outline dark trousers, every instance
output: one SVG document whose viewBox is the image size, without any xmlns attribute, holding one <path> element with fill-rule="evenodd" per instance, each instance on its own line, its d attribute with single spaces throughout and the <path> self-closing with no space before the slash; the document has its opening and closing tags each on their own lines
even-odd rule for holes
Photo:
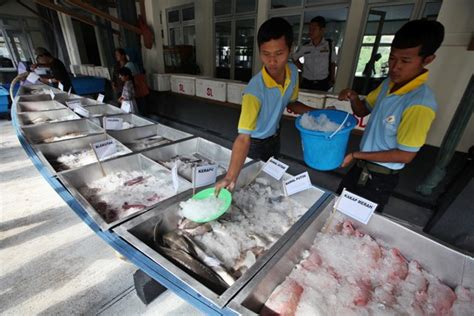
<svg viewBox="0 0 474 316">
<path fill-rule="evenodd" d="M 363 169 L 355 165 L 354 165 L 344 177 L 342 180 L 336 193 L 340 194 L 344 188 L 351 192 L 378 204 L 376 211 L 381 212 L 388 201 L 399 181 L 399 174 L 382 174 L 369 171 L 369 176 L 365 184 L 361 184 L 359 180 L 360 180 Z"/>
<path fill-rule="evenodd" d="M 271 157 L 278 158 L 280 151 L 280 138 L 279 133 L 275 134 L 275 135 L 265 139 L 261 139 L 251 138 L 251 141 L 248 156 L 253 159 L 259 159 L 263 161 L 267 161 Z"/>
<path fill-rule="evenodd" d="M 303 77 L 300 86 L 300 88 L 305 89 L 315 90 L 324 91 L 328 91 L 331 87 L 330 81 L 328 77 L 322 80 L 309 80 Z"/>
</svg>

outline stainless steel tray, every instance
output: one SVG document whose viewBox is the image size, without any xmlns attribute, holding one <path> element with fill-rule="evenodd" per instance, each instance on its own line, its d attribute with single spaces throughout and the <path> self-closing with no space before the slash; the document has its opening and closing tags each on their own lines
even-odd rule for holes
<svg viewBox="0 0 474 316">
<path fill-rule="evenodd" d="M 180 141 L 174 144 L 165 145 L 165 146 L 144 151 L 141 153 L 157 162 L 166 161 L 178 155 L 184 155 L 191 156 L 196 154 L 209 160 L 213 161 L 221 167 L 227 170 L 230 162 L 231 150 L 202 138 L 194 138 L 192 139 Z M 252 159 L 246 158 L 245 163 L 252 161 Z M 188 180 L 192 180 L 182 174 L 179 174 Z"/>
<path fill-rule="evenodd" d="M 107 132 L 122 142 L 126 146 L 135 152 L 138 152 L 144 149 L 139 149 L 133 144 L 140 140 L 155 136 L 160 136 L 169 141 L 172 142 L 193 137 L 193 135 L 167 126 L 162 124 L 154 124 L 152 125 L 142 126 L 124 130 L 108 130 Z M 157 147 L 152 145 L 146 149 Z"/>
<path fill-rule="evenodd" d="M 90 184 L 95 180 L 104 177 L 100 168 L 97 164 L 92 164 L 87 166 L 57 174 L 58 177 L 69 191 L 102 229 L 107 230 L 133 217 L 148 211 L 150 209 L 168 200 L 165 199 L 151 206 L 119 219 L 108 223 L 84 196 L 79 191 L 80 188 Z M 105 161 L 102 165 L 107 174 L 120 171 L 142 171 L 157 175 L 162 173 L 171 178 L 171 173 L 169 170 L 140 154 L 136 154 L 128 156 L 121 157 Z M 191 183 L 179 177 L 179 189 L 178 194 L 172 196 L 168 199 L 174 199 L 185 191 L 191 188 Z"/>
<path fill-rule="evenodd" d="M 185 284 L 196 291 L 197 295 L 205 297 L 208 300 L 221 307 L 225 306 L 235 294 L 239 292 L 244 285 L 254 276 L 288 239 L 298 231 L 303 223 L 308 219 L 318 206 L 327 196 L 323 191 L 314 187 L 307 191 L 296 194 L 291 197 L 297 201 L 309 210 L 278 240 L 231 286 L 220 295 L 216 293 L 200 282 L 189 273 L 183 270 L 152 248 L 154 225 L 160 220 L 162 224 L 163 232 L 176 229 L 180 217 L 178 213 L 178 201 L 170 201 L 114 228 L 114 231 L 118 233 L 121 237 L 145 254 L 155 262 L 174 275 L 177 279 L 172 282 L 181 282 Z M 243 169 L 236 185 L 237 189 L 252 181 L 255 177 L 256 173 L 260 170 L 262 163 L 253 163 Z M 191 196 L 191 192 L 187 192 L 183 199 L 187 198 Z M 287 174 L 285 178 L 292 177 Z"/>
<path fill-rule="evenodd" d="M 39 158 L 43 163 L 45 167 L 49 170 L 51 174 L 55 174 L 58 172 L 65 172 L 66 170 L 59 170 L 55 163 L 56 159 L 61 155 L 80 151 L 92 149 L 90 145 L 97 142 L 103 141 L 107 139 L 115 139 L 107 134 L 101 133 L 103 134 L 92 135 L 74 139 L 69 139 L 47 144 L 39 144 L 32 146 L 37 153 Z M 115 140 L 117 146 L 117 150 L 120 154 L 120 156 L 131 153 L 131 151 L 117 140 Z M 78 168 L 68 169 L 67 170 L 73 170 Z"/>
<path fill-rule="evenodd" d="M 427 235 L 418 233 L 394 221 L 390 218 L 376 214 L 374 214 L 367 226 L 357 222 L 360 229 L 373 237 L 399 249 L 403 255 L 410 259 L 415 259 L 428 271 L 439 277 L 442 281 L 451 286 L 461 285 L 472 288 L 474 284 L 474 258 L 437 242 Z M 329 217 L 336 199 L 331 198 L 316 212 L 312 216 L 303 226 L 278 252 L 255 277 L 242 290 L 227 306 L 242 315 L 254 315 L 258 314 L 266 301 L 277 286 L 284 281 L 286 277 L 300 260 L 302 252 L 310 248 L 313 243 L 317 233 L 320 232 Z"/>
<path fill-rule="evenodd" d="M 127 122 L 131 124 L 135 127 L 137 127 L 151 125 L 155 124 L 155 123 L 151 121 L 141 117 L 134 114 L 127 113 L 123 113 L 123 111 L 119 109 L 123 114 L 106 115 L 108 116 L 106 117 L 115 117 L 122 118 L 124 122 Z M 89 119 L 95 123 L 103 127 L 103 116 L 101 117 L 94 117 L 96 118 L 90 117 Z M 89 107 L 85 108 L 88 109 Z"/>
<path fill-rule="evenodd" d="M 52 90 L 55 94 L 64 93 L 64 92 L 59 89 L 43 84 L 31 84 L 27 85 L 24 85 L 20 87 L 17 93 L 17 96 L 29 96 L 27 95 L 34 96 L 42 95 L 44 94 L 49 95 L 49 90 Z"/>
<path fill-rule="evenodd" d="M 89 118 L 100 117 L 108 115 L 119 114 L 124 113 L 120 108 L 107 104 L 98 104 L 94 105 L 91 105 L 83 107 L 88 111 L 89 111 Z"/>
<path fill-rule="evenodd" d="M 104 105 L 104 103 L 93 99 L 81 97 L 80 99 L 79 99 L 82 106 L 102 105 Z M 121 112 L 123 112 L 122 110 Z"/>
<path fill-rule="evenodd" d="M 53 110 L 64 109 L 65 107 L 66 106 L 56 101 L 50 101 L 52 100 L 48 101 L 32 101 L 18 102 L 17 105 L 17 111 L 18 113 L 27 112 L 33 112 L 42 111 Z"/>
<path fill-rule="evenodd" d="M 19 123 L 23 126 L 30 125 L 35 125 L 48 123 L 52 121 L 68 121 L 75 120 L 80 118 L 77 114 L 66 108 L 63 109 L 47 111 L 30 112 L 24 113 L 17 113 Z M 32 122 L 35 120 L 35 119 L 43 118 L 49 120 L 36 123 Z"/>
<path fill-rule="evenodd" d="M 54 137 L 60 137 L 69 134 L 74 133 L 79 134 L 83 134 L 83 136 L 70 137 L 71 139 L 85 136 L 90 135 L 104 133 L 104 130 L 99 126 L 86 119 L 77 120 L 62 122 L 29 126 L 26 126 L 22 129 L 25 136 L 31 144 L 38 144 L 43 143 L 46 139 Z"/>
</svg>

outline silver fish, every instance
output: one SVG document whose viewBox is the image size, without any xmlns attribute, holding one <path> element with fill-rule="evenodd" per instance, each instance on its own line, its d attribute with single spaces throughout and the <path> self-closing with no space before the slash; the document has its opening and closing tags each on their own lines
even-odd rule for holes
<svg viewBox="0 0 474 316">
<path fill-rule="evenodd" d="M 199 260 L 207 265 L 214 271 L 230 286 L 236 281 L 228 272 L 224 267 L 220 260 L 214 257 L 209 255 L 202 250 L 192 239 L 185 235 L 181 235 L 187 240 L 189 244 L 191 244 L 195 251 Z"/>
</svg>

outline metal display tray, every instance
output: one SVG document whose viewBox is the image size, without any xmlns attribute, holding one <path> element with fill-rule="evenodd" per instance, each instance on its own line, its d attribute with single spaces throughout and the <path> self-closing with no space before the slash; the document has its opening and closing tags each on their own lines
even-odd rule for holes
<svg viewBox="0 0 474 316">
<path fill-rule="evenodd" d="M 160 136 L 172 142 L 189 138 L 194 137 L 193 135 L 167 126 L 162 124 L 154 124 L 152 125 L 142 126 L 124 130 L 109 130 L 106 132 L 113 136 L 135 152 L 142 151 L 134 149 L 132 145 L 130 145 L 138 140 L 143 139 L 154 136 Z M 155 147 L 154 146 L 144 149 L 145 150 Z M 162 146 L 167 144 L 163 144 Z"/>
<path fill-rule="evenodd" d="M 52 143 L 34 145 L 33 148 L 37 153 L 39 158 L 52 174 L 56 174 L 58 172 L 65 172 L 69 170 L 79 169 L 78 168 L 63 170 L 62 171 L 56 170 L 52 164 L 60 155 L 91 149 L 91 144 L 110 139 L 114 139 L 117 147 L 117 151 L 122 153 L 119 155 L 122 156 L 131 153 L 129 149 L 109 135 L 103 133 L 103 134 L 92 135 L 74 139 L 70 139 L 59 141 Z M 118 157 L 116 156 L 104 160 L 104 161 Z M 84 165 L 80 167 L 86 166 Z"/>
<path fill-rule="evenodd" d="M 89 118 L 91 119 L 96 117 L 100 117 L 108 115 L 120 114 L 125 113 L 120 108 L 113 106 L 109 104 L 97 104 L 95 105 L 89 105 L 84 107 L 88 112 L 89 110 Z"/>
<path fill-rule="evenodd" d="M 80 168 L 59 173 L 58 177 L 69 191 L 87 212 L 103 230 L 107 230 L 131 218 L 147 211 L 167 200 L 167 199 L 158 202 L 158 203 L 112 222 L 107 222 L 96 210 L 84 196 L 80 193 L 79 189 L 91 183 L 95 180 L 103 177 L 101 169 L 97 164 L 92 164 Z M 154 174 L 165 172 L 171 179 L 171 172 L 167 169 L 151 160 L 140 154 L 136 154 L 127 156 L 115 158 L 102 163 L 103 169 L 107 174 L 120 171 L 145 171 Z M 191 184 L 184 179 L 179 177 L 179 190 L 177 194 L 169 198 L 170 200 L 183 192 L 191 188 Z"/>
<path fill-rule="evenodd" d="M 17 111 L 18 113 L 43 111 L 52 110 L 64 109 L 65 107 L 66 106 L 61 103 L 53 100 L 48 100 L 50 101 L 32 101 L 18 102 L 17 105 Z"/>
<path fill-rule="evenodd" d="M 219 295 L 197 280 L 187 272 L 183 270 L 152 248 L 153 240 L 153 233 L 155 224 L 160 220 L 165 229 L 173 230 L 176 229 L 180 217 L 178 213 L 179 205 L 179 201 L 169 201 L 121 225 L 114 228 L 115 232 L 120 235 L 123 239 L 145 254 L 155 262 L 177 277 L 174 282 L 180 282 L 185 284 L 196 291 L 195 295 L 202 296 L 216 305 L 222 308 L 238 293 L 247 282 L 252 279 L 255 275 L 289 238 L 297 232 L 305 221 L 314 213 L 317 208 L 326 198 L 329 195 L 315 186 L 306 191 L 295 194 L 291 198 L 303 205 L 307 210 L 300 219 L 263 254 L 257 260 L 241 277 L 237 279 L 233 285 Z M 253 181 L 257 173 L 261 170 L 263 162 L 255 162 L 243 168 L 236 184 L 236 188 L 242 187 Z M 191 192 L 187 192 L 186 198 L 191 196 Z M 284 174 L 285 179 L 292 176 Z"/>
<path fill-rule="evenodd" d="M 357 223 L 358 228 L 367 233 L 374 238 L 400 250 L 403 255 L 409 259 L 416 259 L 426 270 L 440 278 L 440 280 L 453 287 L 459 285 L 472 288 L 474 284 L 474 258 L 438 242 L 427 235 L 418 233 L 396 222 L 392 219 L 375 213 L 367 225 Z M 300 261 L 302 252 L 310 248 L 317 234 L 324 226 L 331 214 L 335 199 L 330 197 L 324 207 L 320 208 L 312 217 L 279 251 L 254 278 L 242 290 L 227 306 L 241 315 L 257 315 L 276 287 L 285 280 L 296 264 Z"/>
<path fill-rule="evenodd" d="M 229 165 L 232 151 L 215 143 L 209 141 L 203 138 L 198 137 L 196 138 L 180 141 L 173 144 L 169 144 L 158 148 L 150 149 L 143 151 L 142 154 L 159 163 L 162 161 L 166 161 L 178 155 L 186 155 L 190 156 L 196 154 L 214 162 L 227 171 Z M 253 160 L 247 157 L 244 164 Z M 192 181 L 180 173 L 180 175 L 188 180 Z"/>
<path fill-rule="evenodd" d="M 104 131 L 101 127 L 86 119 L 80 119 L 76 120 L 46 124 L 27 126 L 23 127 L 23 132 L 29 143 L 33 144 L 37 144 L 44 143 L 44 140 L 49 138 L 56 137 L 60 137 L 71 133 L 84 134 L 84 136 L 95 134 L 104 133 Z M 84 137 L 82 136 L 78 136 L 73 138 Z"/>
<path fill-rule="evenodd" d="M 65 121 L 69 121 L 73 120 L 80 119 L 80 117 L 69 109 L 65 108 L 63 109 L 47 111 L 30 112 L 24 113 L 19 113 L 17 114 L 20 125 L 24 126 L 29 125 L 36 125 L 48 123 L 50 122 L 47 122 L 33 123 L 33 120 L 40 118 L 45 118 L 49 120 Z"/>
<path fill-rule="evenodd" d="M 25 96 L 29 95 L 33 96 L 45 94 L 49 94 L 49 90 L 52 90 L 55 94 L 64 93 L 64 92 L 57 88 L 44 84 L 40 83 L 41 84 L 34 84 L 22 85 L 18 90 L 17 95 L 20 96 Z"/>
<path fill-rule="evenodd" d="M 136 127 L 151 125 L 155 124 L 154 122 L 137 115 L 129 113 L 123 113 L 123 111 L 119 109 L 123 114 L 106 115 L 108 116 L 106 117 L 122 118 L 124 122 L 128 122 Z M 104 116 L 100 117 L 90 117 L 89 119 L 95 123 L 103 127 L 103 118 Z M 90 107 L 86 107 L 87 110 Z M 111 130 L 107 130 L 108 133 Z"/>
</svg>

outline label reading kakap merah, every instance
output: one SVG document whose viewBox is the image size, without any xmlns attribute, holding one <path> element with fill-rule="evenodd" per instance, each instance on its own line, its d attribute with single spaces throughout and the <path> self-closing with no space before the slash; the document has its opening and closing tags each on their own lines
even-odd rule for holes
<svg viewBox="0 0 474 316">
<path fill-rule="evenodd" d="M 364 224 L 367 224 L 372 216 L 378 204 L 357 195 L 353 193 L 348 191 L 344 188 L 336 204 L 335 208 L 342 213 Z"/>
</svg>

